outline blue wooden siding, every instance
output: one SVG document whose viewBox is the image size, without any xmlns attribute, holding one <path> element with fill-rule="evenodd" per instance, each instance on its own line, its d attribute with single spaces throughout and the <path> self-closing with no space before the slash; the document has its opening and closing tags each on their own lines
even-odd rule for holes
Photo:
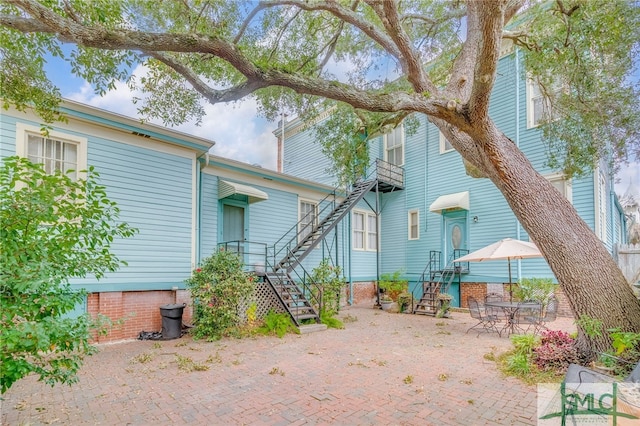
<svg viewBox="0 0 640 426">
<path fill-rule="evenodd" d="M 118 142 L 119 132 L 115 132 L 108 138 L 77 132 L 71 127 L 54 126 L 53 130 L 66 134 L 87 138 L 87 165 L 92 165 L 100 175 L 99 183 L 106 186 L 109 199 L 116 202 L 120 210 L 120 219 L 139 230 L 139 234 L 125 240 L 115 240 L 112 246 L 113 252 L 128 264 L 97 282 L 93 277 L 71 280 L 75 288 L 86 288 L 90 291 L 109 291 L 159 289 L 183 286 L 183 281 L 189 276 L 191 269 L 192 227 L 192 159 L 187 157 L 193 155 L 185 150 L 183 156 L 155 150 L 153 141 L 147 141 L 148 148 Z M 38 122 L 2 115 L 3 156 L 15 154 L 15 126 L 17 121 L 34 126 L 39 126 Z"/>
<path fill-rule="evenodd" d="M 336 180 L 328 171 L 331 167 L 331 161 L 322 152 L 321 147 L 317 140 L 313 128 L 299 133 L 285 139 L 283 157 L 283 169 L 284 173 L 335 187 Z"/>
<path fill-rule="evenodd" d="M 174 286 L 183 287 L 185 279 L 189 277 L 191 269 L 192 227 L 192 159 L 104 139 L 89 136 L 88 151 L 88 163 L 95 166 L 100 174 L 100 181 L 107 187 L 108 197 L 119 204 L 122 220 L 139 229 L 139 233 L 130 239 L 115 242 L 114 250 L 120 257 L 128 262 L 128 266 L 108 275 L 97 284 L 88 279 L 75 281 L 79 285 L 90 285 L 92 291 L 150 289 L 170 288 Z"/>
<path fill-rule="evenodd" d="M 16 119 L 5 114 L 0 113 L 0 159 L 11 156 L 16 155 L 16 147 L 15 143 L 16 137 Z"/>
<path fill-rule="evenodd" d="M 211 256 L 216 249 L 218 241 L 218 177 L 207 173 L 201 173 L 200 208 L 200 228 L 199 232 L 200 242 L 200 246 L 198 258 L 198 262 L 207 257 Z"/>
</svg>

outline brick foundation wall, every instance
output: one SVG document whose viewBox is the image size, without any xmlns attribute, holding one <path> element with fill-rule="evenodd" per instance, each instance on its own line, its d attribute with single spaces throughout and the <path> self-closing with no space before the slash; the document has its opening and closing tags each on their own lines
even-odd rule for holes
<svg viewBox="0 0 640 426">
<path fill-rule="evenodd" d="M 468 308 L 467 298 L 470 296 L 474 297 L 479 301 L 483 301 L 488 291 L 487 292 L 488 283 L 462 283 L 460 287 L 461 308 Z M 573 317 L 573 316 L 566 297 L 560 289 L 557 289 L 555 293 L 559 303 L 558 316 L 565 317 Z M 489 284 L 491 287 L 490 292 L 500 292 L 500 287 L 502 287 L 502 293 L 505 300 L 509 300 L 509 284 L 496 285 L 494 284 Z M 513 288 L 517 287 L 513 284 Z"/>
<path fill-rule="evenodd" d="M 88 294 L 87 307 L 88 312 L 93 318 L 100 314 L 111 319 L 115 324 L 106 336 L 100 335 L 95 335 L 94 340 L 101 343 L 105 342 L 136 338 L 141 331 L 160 331 L 162 327 L 162 321 L 159 308 L 163 305 L 176 303 L 180 304 L 187 303 L 183 313 L 183 323 L 190 323 L 192 316 L 192 309 L 190 305 L 190 296 L 188 290 L 179 290 L 175 291 L 169 290 L 152 291 L 110 292 Z"/>
<path fill-rule="evenodd" d="M 368 302 L 375 303 L 376 297 L 376 289 L 375 282 L 371 281 L 366 282 L 353 282 L 351 287 L 353 292 L 353 304 L 368 303 Z M 349 296 L 349 290 L 347 289 L 347 301 Z"/>
</svg>

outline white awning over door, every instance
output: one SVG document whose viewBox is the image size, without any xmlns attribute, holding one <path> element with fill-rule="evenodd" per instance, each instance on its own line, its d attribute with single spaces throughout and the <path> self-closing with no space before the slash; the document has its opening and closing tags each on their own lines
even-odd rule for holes
<svg viewBox="0 0 640 426">
<path fill-rule="evenodd" d="M 221 199 L 237 194 L 248 196 L 248 202 L 251 203 L 268 200 L 268 194 L 258 189 L 251 186 L 223 180 L 219 179 L 218 198 Z"/>
<path fill-rule="evenodd" d="M 442 210 L 457 209 L 462 209 L 469 210 L 469 191 L 463 191 L 465 192 L 454 193 L 440 196 L 430 205 L 429 210 L 436 213 L 442 214 Z"/>
</svg>

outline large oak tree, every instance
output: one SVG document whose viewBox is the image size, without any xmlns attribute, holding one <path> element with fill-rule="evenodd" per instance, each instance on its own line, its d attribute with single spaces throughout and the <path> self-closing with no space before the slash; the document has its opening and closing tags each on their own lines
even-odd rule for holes
<svg viewBox="0 0 640 426">
<path fill-rule="evenodd" d="M 640 305 L 609 252 L 564 196 L 536 171 L 518 147 L 496 125 L 489 115 L 490 96 L 495 82 L 501 45 L 507 40 L 514 43 L 529 72 L 546 94 L 550 121 L 544 127 L 545 140 L 550 144 L 550 162 L 570 176 L 593 168 L 599 160 L 624 161 L 639 151 L 638 91 L 627 78 L 638 52 L 638 9 L 632 2 L 559 0 L 535 4 L 524 0 L 414 1 L 347 0 L 343 1 L 283 0 L 252 2 L 221 0 L 143 1 L 5 0 L 0 15 L 2 50 L 2 99 L 20 109 L 34 104 L 45 120 L 56 120 L 57 91 L 46 78 L 43 56 L 48 53 L 64 57 L 61 41 L 77 45 L 68 58 L 75 73 L 92 83 L 99 93 L 110 89 L 116 80 L 129 78 L 129 83 L 148 93 L 140 107 L 142 113 L 171 125 L 202 116 L 201 101 L 228 102 L 252 96 L 260 102 L 264 114 L 272 119 L 284 105 L 309 118 L 319 110 L 335 106 L 342 136 L 327 131 L 328 153 L 349 147 L 364 157 L 366 149 L 358 149 L 359 136 L 379 134 L 414 113 L 424 114 L 438 127 L 464 159 L 468 169 L 491 180 L 502 193 L 519 221 L 541 250 L 566 295 L 575 315 L 601 319 L 605 327 L 640 332 Z M 584 351 L 608 349 L 609 337 L 590 338 L 581 333 L 579 343 Z M 130 78 L 131 66 L 144 62 L 149 74 L 137 80 Z M 340 79 L 330 72 L 348 64 L 351 70 Z"/>
</svg>

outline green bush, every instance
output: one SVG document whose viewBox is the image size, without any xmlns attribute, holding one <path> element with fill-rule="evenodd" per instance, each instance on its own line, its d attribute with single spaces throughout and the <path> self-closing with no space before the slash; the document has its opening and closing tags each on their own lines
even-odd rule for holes
<svg viewBox="0 0 640 426">
<path fill-rule="evenodd" d="M 204 259 L 201 266 L 193 271 L 192 275 L 186 282 L 191 294 L 194 305 L 194 328 L 192 333 L 195 338 L 203 338 L 209 340 L 216 340 L 242 324 L 242 303 L 247 303 L 254 288 L 255 275 L 243 272 L 243 261 L 237 253 L 220 249 L 210 257 Z"/>
<path fill-rule="evenodd" d="M 90 167 L 85 178 L 75 179 L 61 172 L 47 173 L 41 164 L 34 164 L 23 158 L 11 157 L 4 159 L 0 169 L 0 279 L 0 390 L 3 394 L 14 382 L 31 373 L 38 374 L 40 380 L 52 385 L 56 383 L 73 383 L 85 356 L 95 353 L 95 348 L 88 343 L 97 323 L 87 315 L 72 319 L 67 315 L 84 300 L 85 292 L 71 289 L 69 278 L 92 275 L 99 279 L 107 272 L 114 271 L 125 263 L 111 252 L 111 245 L 116 239 L 130 237 L 136 233 L 135 229 L 119 221 L 119 210 L 117 204 L 107 199 L 105 187 L 98 185 L 99 174 Z"/>
<path fill-rule="evenodd" d="M 263 334 L 274 334 L 281 338 L 290 331 L 294 331 L 296 330 L 293 324 L 289 315 L 284 313 L 277 313 L 271 310 L 270 310 L 264 319 L 264 325 L 260 327 L 258 331 Z"/>
<path fill-rule="evenodd" d="M 538 301 L 543 307 L 547 305 L 549 300 L 554 293 L 556 286 L 550 278 L 523 278 L 519 281 L 518 286 L 514 287 L 513 292 L 516 299 L 523 301 Z"/>
<path fill-rule="evenodd" d="M 318 292 L 322 292 L 322 306 L 315 306 L 316 309 L 328 314 L 328 316 L 333 316 L 339 312 L 340 306 L 340 300 L 341 294 L 345 281 L 342 275 L 342 269 L 338 266 L 331 265 L 329 259 L 323 259 L 318 267 L 314 268 L 311 274 L 311 280 L 315 285 L 314 293 L 317 299 L 319 296 Z"/>
<path fill-rule="evenodd" d="M 384 292 L 384 294 L 388 296 L 395 302 L 400 294 L 408 291 L 408 282 L 401 278 L 403 272 L 399 270 L 392 273 L 381 274 L 380 279 L 378 282 L 378 288 Z"/>
</svg>

